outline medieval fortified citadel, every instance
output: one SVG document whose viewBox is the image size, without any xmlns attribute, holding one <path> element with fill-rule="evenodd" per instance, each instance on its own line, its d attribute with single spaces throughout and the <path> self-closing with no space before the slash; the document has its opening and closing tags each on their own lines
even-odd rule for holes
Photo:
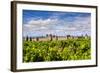
<svg viewBox="0 0 100 73">
<path fill-rule="evenodd" d="M 86 38 L 90 37 L 86 34 L 84 37 L 83 35 L 79 36 L 73 36 L 69 35 L 65 36 L 58 36 L 50 34 L 45 35 L 47 36 L 34 37 L 28 37 L 28 36 L 23 38 L 25 39 L 23 40 L 28 41 L 46 41 L 59 40 L 64 40 L 73 38 L 74 39 L 82 38 Z"/>
</svg>

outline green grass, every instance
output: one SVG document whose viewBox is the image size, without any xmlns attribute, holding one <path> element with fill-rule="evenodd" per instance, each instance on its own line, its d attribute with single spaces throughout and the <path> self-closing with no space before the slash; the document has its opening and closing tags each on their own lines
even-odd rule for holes
<svg viewBox="0 0 100 73">
<path fill-rule="evenodd" d="M 35 42 L 31 41 L 23 41 L 23 62 L 36 62 L 51 61 L 56 61 L 71 60 L 84 60 L 91 59 L 91 43 L 90 38 L 84 39 L 86 38 L 79 38 L 77 39 L 69 39 L 63 40 L 47 41 L 33 41 Z"/>
</svg>

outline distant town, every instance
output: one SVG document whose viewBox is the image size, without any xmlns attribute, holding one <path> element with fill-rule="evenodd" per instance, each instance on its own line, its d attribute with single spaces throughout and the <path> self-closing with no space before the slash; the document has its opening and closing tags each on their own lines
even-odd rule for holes
<svg viewBox="0 0 100 73">
<path fill-rule="evenodd" d="M 27 36 L 22 38 L 24 39 L 22 40 L 29 41 L 46 41 L 59 40 L 64 40 L 73 38 L 74 39 L 83 38 L 87 38 L 91 37 L 87 35 L 87 34 L 83 36 L 84 35 L 78 36 L 73 36 L 69 35 L 63 36 L 59 36 L 50 34 L 46 34 L 45 36 L 32 37 Z"/>
</svg>

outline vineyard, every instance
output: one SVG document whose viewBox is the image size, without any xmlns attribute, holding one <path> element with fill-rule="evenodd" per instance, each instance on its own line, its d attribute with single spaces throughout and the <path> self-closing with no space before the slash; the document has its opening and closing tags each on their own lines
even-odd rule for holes
<svg viewBox="0 0 100 73">
<path fill-rule="evenodd" d="M 71 60 L 84 60 L 91 59 L 91 40 L 90 38 L 86 38 L 82 37 L 84 38 L 72 39 L 61 40 L 45 41 L 33 41 L 35 42 L 31 41 L 23 41 L 23 62 L 36 62 L 51 61 L 56 61 Z"/>
</svg>

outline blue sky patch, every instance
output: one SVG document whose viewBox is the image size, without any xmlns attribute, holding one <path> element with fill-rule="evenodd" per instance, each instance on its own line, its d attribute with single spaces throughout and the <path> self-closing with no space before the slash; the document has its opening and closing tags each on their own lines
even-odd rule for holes
<svg viewBox="0 0 100 73">
<path fill-rule="evenodd" d="M 45 11 L 29 10 L 23 10 L 23 36 L 45 36 L 47 34 L 51 34 L 60 36 L 73 35 L 77 36 L 78 35 L 84 35 L 86 34 L 91 35 L 91 13 L 70 12 L 66 12 L 50 11 Z"/>
</svg>

